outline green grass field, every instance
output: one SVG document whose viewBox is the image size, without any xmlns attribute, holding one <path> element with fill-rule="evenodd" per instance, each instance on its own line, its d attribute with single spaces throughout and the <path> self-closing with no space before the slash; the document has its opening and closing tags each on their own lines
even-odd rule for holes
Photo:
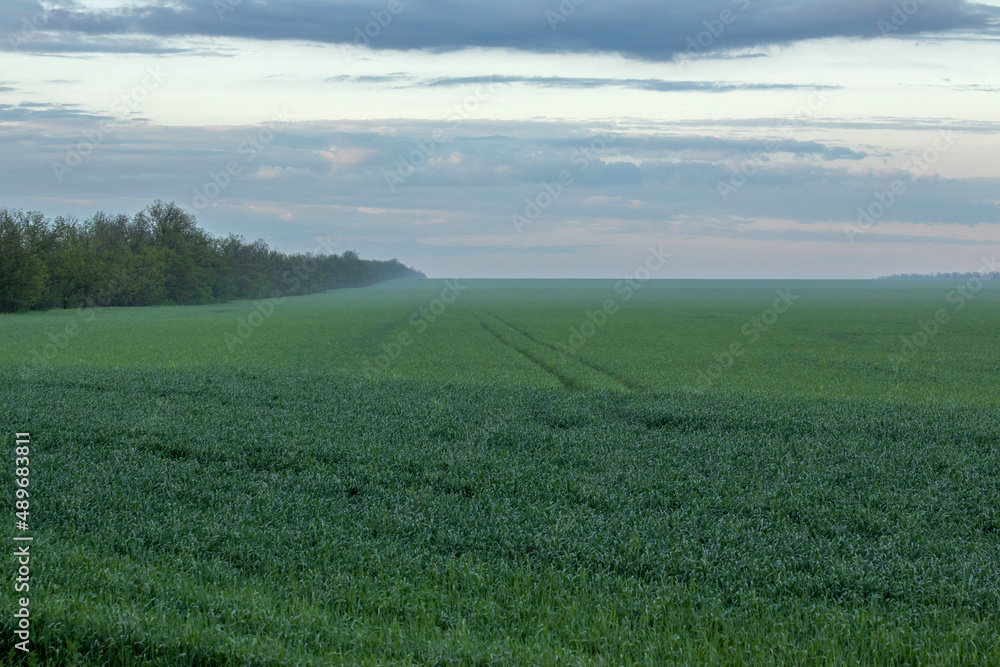
<svg viewBox="0 0 1000 667">
<path fill-rule="evenodd" d="M 5 488 L 14 489 L 14 432 L 31 431 L 32 652 L 27 660 L 14 647 L 14 617 L 5 612 L 2 651 L 6 663 L 139 665 L 514 664 L 1000 664 L 1000 337 L 1000 284 L 965 298 L 944 282 L 651 281 L 631 293 L 609 281 L 461 281 L 458 290 L 428 279 L 263 303 L 0 315 L 0 420 L 6 453 Z M 11 492 L 9 536 L 16 535 Z"/>
</svg>

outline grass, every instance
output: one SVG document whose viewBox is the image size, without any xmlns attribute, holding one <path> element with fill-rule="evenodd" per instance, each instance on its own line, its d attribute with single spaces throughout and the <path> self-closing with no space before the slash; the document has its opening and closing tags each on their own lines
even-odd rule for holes
<svg viewBox="0 0 1000 667">
<path fill-rule="evenodd" d="M 995 404 L 994 378 L 1000 371 L 1000 307 L 1000 286 L 991 285 L 957 313 L 946 299 L 955 286 L 937 281 L 865 282 L 662 281 L 649 283 L 627 302 L 605 281 L 462 281 L 466 292 L 431 322 L 419 313 L 441 295 L 441 281 L 397 281 L 370 288 L 287 299 L 236 345 L 227 344 L 256 309 L 250 301 L 217 306 L 55 311 L 2 317 L 0 363 L 20 362 L 36 366 L 280 368 L 290 372 L 308 370 L 388 380 L 419 379 L 431 382 L 488 382 L 545 387 L 566 387 L 557 370 L 579 388 L 624 388 L 644 392 L 699 389 L 698 376 L 736 341 L 746 349 L 706 390 L 776 395 Z M 563 364 L 553 347 L 569 346 L 572 333 L 607 299 L 615 299 L 619 310 Z M 910 361 L 893 365 L 889 356 L 903 351 L 900 335 L 911 336 L 940 309 L 947 309 L 951 319 Z M 800 299 L 753 343 L 741 330 L 773 305 L 776 290 L 789 288 Z M 51 340 L 64 335 L 67 325 L 78 327 L 62 350 Z M 389 349 L 402 333 L 410 337 L 407 345 Z M 53 359 L 44 362 L 47 345 Z M 409 323 L 414 316 L 424 328 Z"/>
<path fill-rule="evenodd" d="M 49 364 L 30 364 L 31 353 L 76 312 L 0 317 L 7 346 L 0 355 L 0 419 L 7 433 L 32 431 L 33 662 L 40 664 L 910 664 L 1000 664 L 1000 547 L 997 540 L 1000 423 L 996 395 L 996 292 L 983 293 L 911 360 L 887 377 L 881 369 L 899 334 L 911 334 L 947 297 L 936 285 L 803 283 L 800 300 L 705 392 L 687 389 L 716 351 L 743 337 L 739 327 L 771 304 L 776 285 L 684 283 L 646 286 L 573 354 L 559 357 L 557 344 L 614 290 L 601 283 L 476 283 L 422 332 L 408 318 L 440 293 L 440 283 L 422 281 L 288 300 L 232 353 L 223 338 L 254 305 L 101 311 Z M 0 650 L 8 664 L 18 662 L 7 615 Z M 385 364 L 376 359 L 402 331 L 413 335 Z"/>
</svg>

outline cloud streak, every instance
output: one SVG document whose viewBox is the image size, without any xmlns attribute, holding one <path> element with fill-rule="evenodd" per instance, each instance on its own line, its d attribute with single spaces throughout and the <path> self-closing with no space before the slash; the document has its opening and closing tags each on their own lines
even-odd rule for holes
<svg viewBox="0 0 1000 667">
<path fill-rule="evenodd" d="M 815 85 L 764 83 L 742 83 L 619 78 L 514 76 L 506 75 L 447 77 L 423 79 L 401 74 L 389 75 L 336 75 L 324 80 L 328 83 L 357 83 L 361 84 L 396 83 L 398 88 L 431 88 L 454 87 L 482 84 L 522 84 L 535 87 L 565 89 L 589 89 L 613 87 L 659 92 L 705 92 L 712 93 L 737 92 L 745 90 L 786 90 L 817 89 Z M 825 89 L 833 89 L 837 86 L 821 86 Z"/>
</svg>

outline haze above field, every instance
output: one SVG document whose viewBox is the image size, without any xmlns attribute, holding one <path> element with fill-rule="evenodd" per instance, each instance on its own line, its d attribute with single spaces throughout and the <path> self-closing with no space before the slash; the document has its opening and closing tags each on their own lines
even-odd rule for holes
<svg viewBox="0 0 1000 667">
<path fill-rule="evenodd" d="M 363 289 L 344 289 L 283 299 L 197 306 L 53 310 L 6 317 L 0 365 L 113 367 L 282 369 L 286 372 L 331 374 L 384 382 L 414 381 L 646 393 L 683 391 L 837 399 L 996 405 L 995 380 L 1000 353 L 995 332 L 1000 324 L 1000 284 L 986 281 L 973 293 L 956 289 L 950 281 L 650 281 L 634 290 L 626 281 L 584 280 L 447 280 L 394 280 Z"/>
<path fill-rule="evenodd" d="M 0 199 L 4 205 L 59 215 L 91 215 L 95 209 L 136 212 L 156 198 L 178 202 L 212 233 L 261 237 L 286 252 L 310 251 L 323 236 L 370 257 L 398 259 L 433 276 L 620 278 L 647 262 L 651 246 L 673 255 L 654 278 L 854 278 L 899 273 L 978 270 L 1000 250 L 1000 119 L 997 115 L 1000 2 L 809 2 L 730 0 L 628 3 L 426 2 L 175 1 L 13 0 L 0 7 Z"/>
</svg>

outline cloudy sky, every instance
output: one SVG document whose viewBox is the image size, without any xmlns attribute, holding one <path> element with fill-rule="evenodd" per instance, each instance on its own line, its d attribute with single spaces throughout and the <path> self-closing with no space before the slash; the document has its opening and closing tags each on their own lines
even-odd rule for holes
<svg viewBox="0 0 1000 667">
<path fill-rule="evenodd" d="M 436 277 L 621 277 L 661 246 L 674 257 L 657 277 L 869 277 L 888 273 L 972 270 L 1000 250 L 1000 4 L 957 0 L 421 0 L 4 0 L 0 6 L 0 205 L 82 218 L 98 210 L 134 212 L 156 199 L 178 202 L 215 234 L 234 232 L 289 251 L 311 251 L 322 236 L 370 257 L 396 257 Z"/>
</svg>

